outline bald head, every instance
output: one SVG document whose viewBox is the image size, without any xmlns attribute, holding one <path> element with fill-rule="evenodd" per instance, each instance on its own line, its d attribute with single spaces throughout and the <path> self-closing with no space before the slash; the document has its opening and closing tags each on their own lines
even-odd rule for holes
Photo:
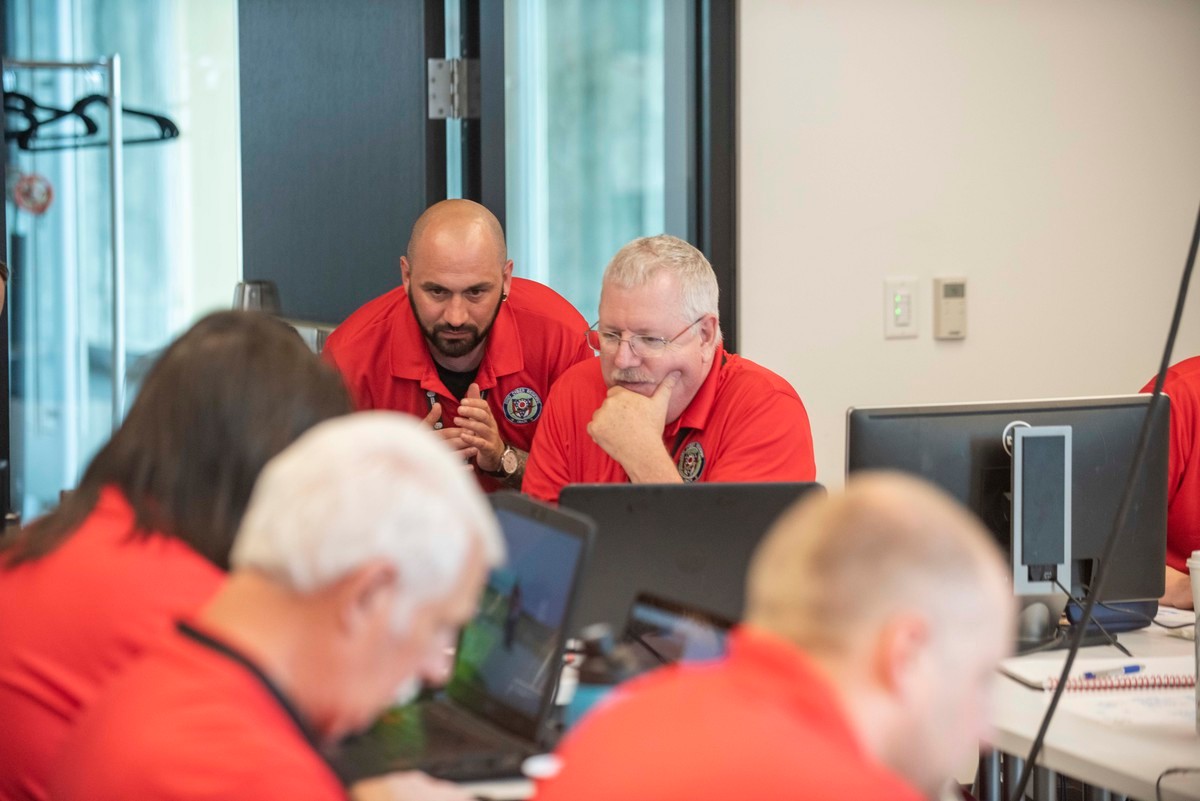
<svg viewBox="0 0 1200 801">
<path fill-rule="evenodd" d="M 854 475 L 842 493 L 810 497 L 791 508 L 774 526 L 756 552 L 748 576 L 746 621 L 783 637 L 812 652 L 834 653 L 852 650 L 852 637 L 874 629 L 896 610 L 912 610 L 940 620 L 962 616 L 966 620 L 991 619 L 997 626 L 1006 623 L 1002 611 L 1008 592 L 1006 570 L 998 549 L 980 523 L 952 499 L 925 483 L 899 474 L 880 473 Z"/>
<path fill-rule="evenodd" d="M 412 310 L 436 361 L 444 367 L 457 372 L 467 372 L 477 369 L 483 358 L 489 333 L 511 288 L 513 264 L 507 257 L 503 232 L 496 217 L 484 207 L 471 201 L 458 199 L 439 202 L 425 211 L 414 225 L 406 255 L 400 258 L 402 279 Z"/>
<path fill-rule="evenodd" d="M 496 250 L 495 259 L 499 268 L 508 260 L 504 232 L 497 218 L 485 207 L 473 201 L 462 199 L 448 199 L 432 205 L 418 218 L 413 227 L 407 247 L 407 257 L 410 262 L 418 260 L 416 254 L 422 246 L 434 240 L 448 246 L 488 241 Z"/>
</svg>

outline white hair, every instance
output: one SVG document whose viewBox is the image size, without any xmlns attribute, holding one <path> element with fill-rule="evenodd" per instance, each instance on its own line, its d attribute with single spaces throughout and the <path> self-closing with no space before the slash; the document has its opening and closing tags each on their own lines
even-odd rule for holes
<svg viewBox="0 0 1200 801">
<path fill-rule="evenodd" d="M 635 239 L 620 249 L 607 266 L 602 281 L 604 285 L 613 285 L 627 289 L 643 286 L 663 271 L 673 275 L 678 279 L 683 303 L 680 314 L 690 322 L 707 315 L 717 316 L 719 336 L 719 288 L 714 270 L 704 254 L 687 242 L 671 235 L 661 234 L 656 236 Z"/>
<path fill-rule="evenodd" d="M 404 591 L 393 624 L 403 631 L 417 605 L 448 595 L 462 574 L 473 542 L 478 542 L 489 566 L 502 561 L 504 548 L 495 517 L 471 474 L 442 442 L 417 420 L 395 412 L 370 411 L 332 419 L 314 427 L 267 464 L 256 483 L 230 557 L 233 569 L 254 568 L 296 591 L 309 594 L 373 559 L 386 558 L 398 570 Z"/>
</svg>

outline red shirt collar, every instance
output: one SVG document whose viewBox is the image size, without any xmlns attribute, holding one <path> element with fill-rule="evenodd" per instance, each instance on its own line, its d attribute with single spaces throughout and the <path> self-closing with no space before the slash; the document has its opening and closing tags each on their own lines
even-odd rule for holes
<svg viewBox="0 0 1200 801">
<path fill-rule="evenodd" d="M 120 515 L 133 517 L 133 510 L 131 505 L 120 488 L 114 484 L 105 484 L 101 488 L 97 498 L 94 510 L 107 515 Z"/>
<path fill-rule="evenodd" d="M 728 358 L 722 345 L 717 345 L 708 374 L 695 396 L 676 421 L 667 425 L 663 436 L 673 436 L 681 429 L 701 430 L 705 428 L 712 412 L 723 366 Z"/>
<path fill-rule="evenodd" d="M 392 327 L 392 337 L 390 357 L 392 375 L 398 378 L 419 381 L 424 389 L 436 389 L 442 386 L 428 343 L 413 312 L 407 293 L 401 292 Z M 507 302 L 502 302 L 494 324 L 485 343 L 485 351 L 475 380 L 483 391 L 495 387 L 499 377 L 520 372 L 524 367 L 524 357 L 516 316 Z"/>
</svg>

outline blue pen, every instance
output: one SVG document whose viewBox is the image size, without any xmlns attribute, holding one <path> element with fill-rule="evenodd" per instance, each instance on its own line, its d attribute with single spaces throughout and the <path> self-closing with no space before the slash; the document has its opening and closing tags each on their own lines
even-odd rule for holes
<svg viewBox="0 0 1200 801">
<path fill-rule="evenodd" d="M 1132 674 L 1136 674 L 1144 669 L 1144 665 L 1138 664 L 1133 664 L 1120 667 L 1116 667 L 1111 669 L 1092 672 L 1087 672 L 1083 673 L 1083 678 L 1088 680 L 1112 678 Z"/>
</svg>

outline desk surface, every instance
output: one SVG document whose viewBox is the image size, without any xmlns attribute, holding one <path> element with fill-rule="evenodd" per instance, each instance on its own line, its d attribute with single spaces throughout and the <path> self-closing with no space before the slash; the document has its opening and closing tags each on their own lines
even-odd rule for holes
<svg viewBox="0 0 1200 801">
<path fill-rule="evenodd" d="M 1155 782 L 1164 771 L 1173 767 L 1200 767 L 1200 737 L 1192 720 L 1128 720 L 1119 724 L 1103 721 L 1087 701 L 1076 699 L 1086 693 L 1065 692 L 1048 732 L 1038 764 L 1097 786 L 1139 799 L 1155 799 Z M 1032 690 L 1002 675 L 995 701 L 995 745 L 1003 752 L 1026 757 L 1052 693 Z M 1154 628 L 1119 635 L 1121 641 L 1136 657 L 1185 656 L 1193 654 L 1193 642 L 1168 635 L 1164 629 Z M 1164 799 L 1200 799 L 1200 773 L 1165 778 L 1162 786 Z M 1178 710 L 1179 696 L 1167 697 L 1167 693 L 1183 694 L 1194 701 L 1193 689 L 1180 690 L 1109 691 L 1115 693 L 1136 693 L 1153 696 Z M 1114 647 L 1105 646 L 1082 649 L 1076 663 L 1086 657 L 1122 657 Z M 1043 655 L 1032 655 L 1022 659 L 1034 659 Z"/>
</svg>

